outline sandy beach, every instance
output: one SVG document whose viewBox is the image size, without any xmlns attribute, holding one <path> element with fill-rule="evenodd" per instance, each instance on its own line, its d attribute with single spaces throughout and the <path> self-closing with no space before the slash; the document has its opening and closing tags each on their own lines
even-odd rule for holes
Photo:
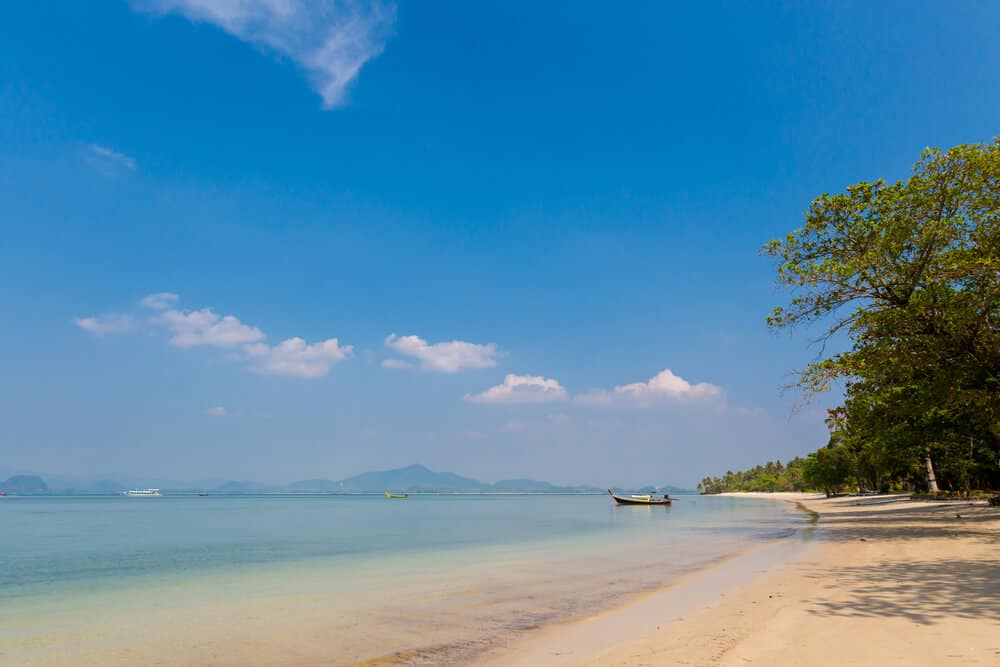
<svg viewBox="0 0 1000 667">
<path fill-rule="evenodd" d="M 585 665 L 596 666 L 697 665 L 1000 665 L 1000 511 L 983 503 L 912 501 L 902 496 L 828 499 L 809 494 L 746 494 L 799 503 L 819 515 L 810 543 L 780 555 L 758 550 L 607 614 L 543 630 L 537 635 L 483 661 L 486 665 Z M 745 581 L 727 586 L 742 576 Z"/>
</svg>

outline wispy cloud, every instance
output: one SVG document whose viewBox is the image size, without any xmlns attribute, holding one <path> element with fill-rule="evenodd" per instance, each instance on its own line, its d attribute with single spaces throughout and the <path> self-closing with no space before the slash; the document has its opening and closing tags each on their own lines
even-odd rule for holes
<svg viewBox="0 0 1000 667">
<path fill-rule="evenodd" d="M 101 337 L 111 334 L 118 334 L 130 332 L 135 328 L 135 321 L 131 316 L 122 314 L 104 314 L 91 317 L 78 317 L 73 320 L 78 327 L 96 336 Z"/>
<path fill-rule="evenodd" d="M 465 396 L 466 401 L 482 404 L 511 404 L 542 403 L 567 400 L 567 393 L 557 380 L 536 376 L 507 374 L 503 383 L 490 388 L 479 394 L 470 394 Z"/>
<path fill-rule="evenodd" d="M 392 334 L 385 339 L 385 346 L 400 354 L 416 359 L 420 364 L 420 369 L 445 373 L 454 373 L 462 370 L 487 368 L 496 366 L 498 353 L 496 343 L 478 344 L 461 341 L 442 342 L 430 344 L 425 340 L 414 335 L 400 337 Z M 406 361 L 393 359 L 382 362 L 383 367 L 399 369 L 411 367 Z"/>
<path fill-rule="evenodd" d="M 175 293 L 165 292 L 161 292 L 148 295 L 142 298 L 139 303 L 143 306 L 155 310 L 163 310 L 169 308 L 179 300 L 179 295 Z"/>
<path fill-rule="evenodd" d="M 724 393 L 721 387 L 705 382 L 694 384 L 675 374 L 669 369 L 665 369 L 647 381 L 617 386 L 610 392 L 601 390 L 579 395 L 574 398 L 578 403 L 593 405 L 606 405 L 618 403 L 624 403 L 642 406 L 649 406 L 663 402 L 679 402 L 688 403 L 709 402 L 723 399 Z"/>
<path fill-rule="evenodd" d="M 265 374 L 294 376 L 306 378 L 312 378 L 324 376 L 328 373 L 332 364 L 345 360 L 352 355 L 353 349 L 351 345 L 341 346 L 336 338 L 309 344 L 304 339 L 296 337 L 285 340 L 274 347 L 261 343 L 246 345 L 244 349 L 248 357 L 255 362 L 251 370 Z"/>
<path fill-rule="evenodd" d="M 270 50 L 287 57 L 303 68 L 326 109 L 344 104 L 347 88 L 367 62 L 381 53 L 392 31 L 396 15 L 396 4 L 366 0 L 133 0 L 132 5 L 138 10 L 160 15 L 171 13 L 182 15 L 192 21 L 210 23 L 239 39 Z"/>
<path fill-rule="evenodd" d="M 229 414 L 226 408 L 222 406 L 216 406 L 205 409 L 205 414 L 213 417 L 224 417 L 229 415 Z"/>
<path fill-rule="evenodd" d="M 125 154 L 99 144 L 90 144 L 89 149 L 91 154 L 106 164 L 110 164 L 131 170 L 135 170 L 137 165 L 135 160 L 131 157 Z"/>
</svg>

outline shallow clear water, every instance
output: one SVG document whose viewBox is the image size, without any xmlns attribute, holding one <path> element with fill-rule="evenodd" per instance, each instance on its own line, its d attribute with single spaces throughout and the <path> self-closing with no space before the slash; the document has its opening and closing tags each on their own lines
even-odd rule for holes
<svg viewBox="0 0 1000 667">
<path fill-rule="evenodd" d="M 137 646 L 167 640 L 176 648 L 212 645 L 216 655 L 225 655 L 235 626 L 257 638 L 275 626 L 274 615 L 293 622 L 294 632 L 332 638 L 322 655 L 336 664 L 425 645 L 486 646 L 494 638 L 554 619 L 585 614 L 636 592 L 662 586 L 684 573 L 741 550 L 755 542 L 783 536 L 806 521 L 783 503 L 714 497 L 678 497 L 672 507 L 616 507 L 608 496 L 431 495 L 391 501 L 379 496 L 277 496 L 5 498 L 0 504 L 0 529 L 5 538 L 0 560 L 0 588 L 7 603 L 0 610 L 0 656 L 21 658 L 23 664 L 59 664 L 71 654 L 78 664 L 131 664 L 122 655 L 145 655 Z M 166 640 L 163 629 L 149 630 L 153 613 L 163 613 L 174 633 Z M 267 650 L 263 646 L 249 662 L 268 665 Z M 81 629 L 100 619 L 102 635 Z"/>
</svg>

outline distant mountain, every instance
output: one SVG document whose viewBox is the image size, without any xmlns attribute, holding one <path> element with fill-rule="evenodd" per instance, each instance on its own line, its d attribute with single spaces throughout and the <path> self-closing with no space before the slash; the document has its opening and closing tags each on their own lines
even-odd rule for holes
<svg viewBox="0 0 1000 667">
<path fill-rule="evenodd" d="M 105 494 L 110 494 L 119 493 L 130 488 L 136 488 L 130 485 L 124 485 L 119 481 L 111 479 L 104 479 L 95 481 L 87 486 L 86 490 L 94 493 Z M 150 487 L 141 487 L 145 489 Z"/>
<path fill-rule="evenodd" d="M 9 478 L 0 485 L 0 489 L 6 493 L 19 495 L 38 494 L 46 493 L 49 489 L 47 485 L 43 479 L 34 475 L 16 475 Z"/>
<path fill-rule="evenodd" d="M 496 491 L 522 491 L 539 492 L 562 493 L 597 492 L 601 492 L 605 490 L 596 487 L 584 485 L 580 486 L 557 486 L 545 481 L 532 480 L 528 479 L 514 479 L 512 480 L 501 480 L 492 485 L 492 489 Z"/>
<path fill-rule="evenodd" d="M 648 485 L 637 489 L 626 489 L 629 491 L 640 493 L 650 493 L 655 492 L 659 493 L 665 491 L 671 495 L 697 495 L 700 493 L 696 490 L 683 488 L 670 485 L 653 486 Z"/>
<path fill-rule="evenodd" d="M 270 490 L 272 487 L 252 481 L 228 481 L 212 489 L 212 492 L 226 494 L 258 493 Z"/>
<path fill-rule="evenodd" d="M 367 472 L 338 482 L 336 490 L 349 491 L 378 491 L 391 490 L 414 491 L 457 491 L 488 490 L 492 486 L 476 480 L 448 472 L 434 472 L 421 465 L 415 464 L 402 468 L 376 472 Z"/>
<path fill-rule="evenodd" d="M 161 479 L 116 473 L 86 476 L 45 475 L 48 485 L 39 476 L 16 471 L 0 487 L 9 493 L 96 494 L 116 494 L 131 488 L 160 488 L 169 494 L 202 491 L 224 494 L 243 494 L 282 491 L 315 492 L 379 492 L 386 491 L 415 492 L 454 491 L 565 493 L 604 492 L 603 488 L 588 486 L 558 486 L 546 481 L 527 479 L 506 479 L 492 484 L 450 472 L 435 472 L 418 463 L 401 468 L 364 473 L 338 481 L 326 479 L 308 479 L 286 484 L 266 484 L 245 480 L 212 480 L 190 481 Z M 695 491 L 671 486 L 659 486 L 658 490 L 665 490 L 674 495 L 695 494 Z M 649 491 L 654 487 L 648 486 L 641 489 L 616 489 L 625 492 Z"/>
<path fill-rule="evenodd" d="M 524 491 L 533 492 L 576 492 L 601 491 L 593 487 L 559 487 L 548 482 L 526 479 L 503 480 L 493 484 L 447 472 L 435 472 L 421 465 L 415 464 L 403 468 L 374 472 L 368 472 L 339 481 L 319 479 L 297 481 L 287 486 L 288 490 L 334 492 L 379 492 L 387 490 L 416 492 L 421 491 L 479 491 L 512 492 Z"/>
<path fill-rule="evenodd" d="M 48 486 L 49 492 L 55 494 L 116 494 L 128 489 L 143 488 L 158 488 L 168 491 L 190 491 L 211 489 L 225 482 L 225 479 L 203 480 L 198 481 L 169 479 L 152 476 L 142 476 L 112 472 L 93 475 L 74 475 L 46 474 L 42 475 Z M 38 473 L 20 471 L 15 474 L 36 474 Z M 0 473 L 0 480 L 5 476 Z"/>
<path fill-rule="evenodd" d="M 547 492 L 556 491 L 560 489 L 549 482 L 525 479 L 514 479 L 512 480 L 502 480 L 495 483 L 492 488 L 497 491 L 524 491 Z"/>
<path fill-rule="evenodd" d="M 312 480 L 304 480 L 292 483 L 288 485 L 288 490 L 305 491 L 336 491 L 343 490 L 339 482 L 323 479 L 316 479 Z"/>
</svg>

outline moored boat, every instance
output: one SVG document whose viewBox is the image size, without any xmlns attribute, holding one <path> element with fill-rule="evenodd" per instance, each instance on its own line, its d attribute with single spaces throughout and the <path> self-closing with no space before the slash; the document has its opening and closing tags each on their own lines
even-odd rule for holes
<svg viewBox="0 0 1000 667">
<path fill-rule="evenodd" d="M 634 495 L 627 497 L 617 495 L 608 489 L 609 494 L 619 505 L 672 505 L 672 500 L 668 494 L 664 493 L 662 498 L 655 498 L 650 495 Z"/>
<path fill-rule="evenodd" d="M 124 491 L 120 495 L 132 497 L 161 497 L 164 495 L 159 488 L 147 488 L 145 489 L 135 489 Z"/>
<path fill-rule="evenodd" d="M 408 497 L 408 494 L 394 494 L 386 490 L 385 494 L 386 498 L 393 499 L 404 499 Z"/>
</svg>

